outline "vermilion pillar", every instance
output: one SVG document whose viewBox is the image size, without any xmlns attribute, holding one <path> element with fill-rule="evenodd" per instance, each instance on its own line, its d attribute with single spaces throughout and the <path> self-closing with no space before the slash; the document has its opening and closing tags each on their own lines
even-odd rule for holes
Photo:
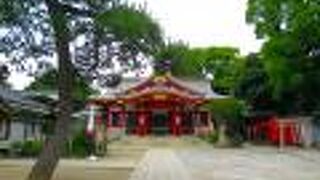
<svg viewBox="0 0 320 180">
<path fill-rule="evenodd" d="M 146 111 L 139 111 L 137 114 L 137 124 L 136 131 L 138 135 L 143 136 L 147 135 L 148 131 L 148 117 Z"/>
<path fill-rule="evenodd" d="M 172 130 L 172 134 L 175 136 L 177 136 L 181 135 L 182 131 L 182 117 L 180 112 L 174 111 L 173 111 L 171 115 L 171 125 L 170 125 Z"/>
</svg>

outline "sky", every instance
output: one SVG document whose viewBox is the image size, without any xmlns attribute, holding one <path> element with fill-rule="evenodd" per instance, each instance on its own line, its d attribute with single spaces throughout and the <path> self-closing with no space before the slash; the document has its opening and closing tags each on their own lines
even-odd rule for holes
<svg viewBox="0 0 320 180">
<path fill-rule="evenodd" d="M 231 46 L 239 48 L 242 54 L 245 55 L 251 52 L 256 52 L 260 49 L 262 42 L 256 39 L 254 33 L 254 27 L 250 26 L 245 23 L 245 13 L 247 0 L 130 0 L 131 2 L 135 2 L 145 4 L 153 18 L 158 21 L 163 28 L 165 36 L 173 40 L 182 40 L 188 43 L 192 47 L 221 46 Z"/>
<path fill-rule="evenodd" d="M 192 47 L 223 46 L 229 46 L 239 48 L 242 55 L 245 55 L 251 52 L 258 52 L 263 42 L 256 39 L 254 33 L 254 27 L 250 26 L 245 23 L 245 13 L 247 0 L 127 0 L 131 2 L 143 4 L 151 15 L 161 25 L 165 37 L 171 40 L 180 40 L 188 44 Z M 22 89 L 28 85 L 33 79 L 22 74 L 13 73 L 9 80 L 15 89 Z"/>
</svg>

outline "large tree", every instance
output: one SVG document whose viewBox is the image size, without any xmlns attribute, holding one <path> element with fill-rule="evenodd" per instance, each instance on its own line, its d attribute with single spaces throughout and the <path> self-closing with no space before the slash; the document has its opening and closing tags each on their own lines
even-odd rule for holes
<svg viewBox="0 0 320 180">
<path fill-rule="evenodd" d="M 268 81 L 269 81 L 268 76 L 266 71 L 262 60 L 259 54 L 249 54 L 245 59 L 244 67 L 243 67 L 238 75 L 239 75 L 234 91 L 235 91 L 235 96 L 246 101 L 248 105 L 250 105 L 252 111 L 265 111 L 272 110 L 274 102 L 271 93 L 270 87 Z"/>
<path fill-rule="evenodd" d="M 188 53 L 190 49 L 187 45 L 182 42 L 170 42 L 162 45 L 159 49 L 154 55 L 155 61 L 155 66 L 164 64 L 165 65 L 164 61 L 170 61 L 170 66 L 168 70 L 173 74 L 176 76 L 194 76 L 197 74 L 197 70 L 194 65 L 194 62 L 191 62 L 192 64 L 190 65 L 190 61 L 188 61 Z M 155 68 L 155 72 L 158 73 L 163 73 L 161 68 Z"/>
<path fill-rule="evenodd" d="M 228 94 L 233 94 L 239 74 L 245 62 L 243 58 L 239 55 L 239 51 L 237 49 L 229 47 L 218 47 L 196 48 L 190 48 L 186 45 L 182 43 L 172 43 L 162 47 L 156 54 L 156 58 L 161 61 L 165 59 L 172 61 L 171 66 L 171 71 L 174 75 L 192 78 L 203 78 L 208 73 L 214 75 L 213 85 L 215 90 L 221 93 Z"/>
<path fill-rule="evenodd" d="M 45 180 L 50 179 L 59 160 L 69 127 L 70 121 L 73 82 L 74 78 L 74 74 L 78 73 L 89 78 L 91 80 L 100 78 L 103 74 L 99 73 L 104 69 L 112 68 L 111 64 L 113 59 L 124 63 L 125 65 L 136 64 L 138 56 L 155 45 L 150 43 L 149 39 L 160 41 L 160 34 L 154 38 L 149 38 L 149 34 L 141 34 L 147 31 L 138 31 L 138 36 L 127 35 L 131 38 L 126 38 L 126 34 L 116 34 L 117 30 L 112 28 L 126 28 L 127 27 L 102 21 L 115 9 L 119 12 L 126 11 L 120 16 L 116 15 L 112 18 L 121 18 L 113 22 L 126 21 L 123 25 L 127 24 L 133 27 L 148 28 L 154 29 L 146 32 L 152 33 L 159 28 L 156 23 L 140 23 L 151 18 L 138 19 L 141 17 L 147 17 L 143 11 L 123 4 L 119 4 L 119 1 L 104 0 L 99 1 L 91 0 L 28 0 L 24 1 L 16 0 L 0 2 L 0 21 L 5 35 L 1 37 L 0 51 L 6 55 L 12 65 L 16 65 L 18 70 L 36 72 L 47 68 L 52 59 L 57 59 L 58 69 L 58 93 L 59 95 L 58 112 L 54 136 L 48 139 L 38 160 L 32 169 L 28 179 L 33 180 Z M 85 43 L 77 43 L 79 36 L 83 38 Z M 80 53 L 81 46 L 89 50 L 81 53 Z M 110 85 L 109 78 L 103 85 Z M 139 17 L 132 21 L 130 17 Z M 131 43 L 135 48 L 133 49 L 129 48 Z M 134 34 L 134 31 L 128 31 Z M 159 29 L 156 33 L 160 33 Z"/>
<path fill-rule="evenodd" d="M 238 49 L 230 47 L 210 47 L 212 48 L 197 49 L 195 50 L 200 52 L 199 53 L 203 54 L 194 58 L 198 58 L 198 61 L 202 61 L 202 64 L 204 68 L 205 73 L 211 73 L 214 77 L 212 84 L 214 89 L 219 93 L 233 95 L 234 93 L 234 89 L 238 80 L 240 71 L 242 70 L 244 63 L 244 59 L 240 55 Z"/>
<path fill-rule="evenodd" d="M 318 25 L 320 22 L 319 13 L 320 15 L 320 6 L 319 1 L 315 0 L 302 1 L 288 0 L 283 1 L 271 0 L 248 0 L 247 22 L 254 24 L 256 28 L 256 33 L 258 37 L 265 39 L 265 43 L 262 49 L 261 55 L 268 77 L 272 93 L 274 99 L 281 103 L 292 105 L 282 112 L 284 113 L 307 113 L 313 111 L 319 102 L 320 82 L 320 29 Z"/>
<path fill-rule="evenodd" d="M 56 69 L 51 69 L 35 77 L 35 79 L 30 85 L 25 88 L 25 90 L 35 92 L 41 93 L 44 95 L 55 95 L 58 91 L 57 83 L 58 81 L 58 73 Z M 77 101 L 86 101 L 89 96 L 95 93 L 97 93 L 97 90 L 93 89 L 87 81 L 83 77 L 79 75 L 75 75 L 74 80 L 74 85 L 72 94 L 73 99 Z"/>
<path fill-rule="evenodd" d="M 10 75 L 10 72 L 8 66 L 4 64 L 0 64 L 0 85 L 5 85 L 7 84 L 7 80 Z"/>
<path fill-rule="evenodd" d="M 234 145 L 239 145 L 243 142 L 245 134 L 244 129 L 244 124 L 245 116 L 247 116 L 247 107 L 244 101 L 239 100 L 235 98 L 229 97 L 230 98 L 218 99 L 210 102 L 204 105 L 204 107 L 211 111 L 216 123 L 217 127 L 218 138 L 217 145 L 223 147 Z"/>
</svg>

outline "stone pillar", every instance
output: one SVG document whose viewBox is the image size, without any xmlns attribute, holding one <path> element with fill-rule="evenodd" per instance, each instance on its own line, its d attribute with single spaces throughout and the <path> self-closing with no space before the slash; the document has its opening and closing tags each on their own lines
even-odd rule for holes
<svg viewBox="0 0 320 180">
<path fill-rule="evenodd" d="M 89 104 L 89 115 L 86 129 L 87 137 L 88 147 L 89 159 L 94 161 L 95 160 L 98 158 L 95 155 L 95 143 L 94 139 L 95 135 L 95 119 L 96 105 L 92 104 Z"/>
<path fill-rule="evenodd" d="M 120 111 L 120 117 L 121 121 L 120 119 L 121 123 L 120 123 L 121 125 L 121 134 L 124 135 L 126 134 L 127 118 L 126 113 L 124 108 L 122 107 Z"/>
<path fill-rule="evenodd" d="M 200 128 L 200 116 L 199 111 L 195 111 L 194 114 L 194 133 L 196 136 L 200 134 L 200 130 L 199 132 Z"/>
<path fill-rule="evenodd" d="M 86 130 L 89 135 L 93 135 L 95 127 L 95 123 L 96 107 L 97 109 L 96 105 L 93 104 L 89 104 L 89 116 Z"/>
<path fill-rule="evenodd" d="M 301 131 L 302 141 L 302 145 L 306 148 L 310 148 L 312 146 L 313 142 L 313 131 L 312 133 L 313 129 L 311 119 L 313 118 L 309 117 L 299 117 L 299 122 L 301 122 Z"/>
<path fill-rule="evenodd" d="M 215 129 L 215 128 L 212 121 L 211 113 L 207 111 L 207 115 L 208 127 L 209 133 L 213 132 Z"/>
</svg>

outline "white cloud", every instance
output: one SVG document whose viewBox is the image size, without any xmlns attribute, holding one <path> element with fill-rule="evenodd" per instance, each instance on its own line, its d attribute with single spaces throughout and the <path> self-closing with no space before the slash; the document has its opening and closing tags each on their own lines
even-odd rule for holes
<svg viewBox="0 0 320 180">
<path fill-rule="evenodd" d="M 188 43 L 193 47 L 201 47 L 214 45 L 219 46 L 232 46 L 240 48 L 242 54 L 246 54 L 249 52 L 255 52 L 259 50 L 261 46 L 261 41 L 256 40 L 253 27 L 246 24 L 245 21 L 246 0 L 132 0 L 129 2 L 135 2 L 143 4 L 147 4 L 147 8 L 155 19 L 159 21 L 164 30 L 166 38 L 167 37 L 174 40 L 182 40 Z"/>
</svg>

